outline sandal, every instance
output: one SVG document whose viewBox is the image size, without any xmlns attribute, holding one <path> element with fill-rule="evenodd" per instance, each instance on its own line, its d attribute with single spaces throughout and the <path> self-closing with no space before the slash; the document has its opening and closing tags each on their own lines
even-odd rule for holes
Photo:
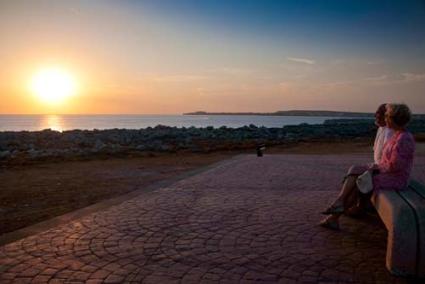
<svg viewBox="0 0 425 284">
<path fill-rule="evenodd" d="M 333 230 L 338 231 L 340 230 L 339 223 L 340 222 L 331 221 L 327 218 L 323 220 L 318 224 L 321 226 L 325 228 Z"/>
<path fill-rule="evenodd" d="M 340 214 L 344 213 L 344 206 L 342 205 L 335 206 L 333 205 L 329 207 L 326 210 L 321 212 L 322 214 L 327 215 L 336 214 Z"/>
</svg>

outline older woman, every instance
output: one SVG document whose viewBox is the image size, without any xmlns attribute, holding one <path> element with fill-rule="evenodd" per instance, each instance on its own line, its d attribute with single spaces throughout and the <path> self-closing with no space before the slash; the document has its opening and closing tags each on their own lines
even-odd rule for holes
<svg viewBox="0 0 425 284">
<path fill-rule="evenodd" d="M 343 187 L 340 194 L 334 204 L 340 204 L 344 203 L 345 210 L 344 213 L 349 216 L 354 217 L 361 217 L 365 211 L 364 208 L 367 206 L 370 196 L 362 194 L 357 190 L 355 186 L 357 178 L 366 171 L 369 171 L 370 165 L 354 165 L 350 167 L 343 181 Z M 374 163 L 378 165 L 382 155 L 383 147 L 393 134 L 393 130 L 387 127 L 385 116 L 387 104 L 381 104 L 377 109 L 375 113 L 375 124 L 378 128 L 374 143 Z M 329 212 L 325 211 L 326 215 Z M 332 208 L 328 210 L 332 210 Z"/>
<path fill-rule="evenodd" d="M 393 135 L 384 146 L 381 159 L 378 164 L 374 164 L 367 169 L 373 173 L 373 191 L 386 190 L 403 190 L 407 185 L 413 163 L 413 159 L 415 148 L 415 143 L 412 134 L 405 129 L 406 125 L 411 121 L 411 113 L 408 107 L 403 104 L 388 104 L 385 116 L 386 125 L 394 131 Z M 353 191 L 357 190 L 356 180 L 352 179 L 345 182 L 340 194 L 333 204 L 322 213 L 331 215 L 321 221 L 320 225 L 332 229 L 339 229 L 339 218 L 345 210 L 345 205 L 347 198 L 351 195 Z"/>
<path fill-rule="evenodd" d="M 345 186 L 347 186 L 352 189 L 350 195 L 345 198 L 345 204 L 346 209 L 344 213 L 349 216 L 354 218 L 361 217 L 365 213 L 365 209 L 368 205 L 371 194 L 362 194 L 352 186 L 356 181 L 359 176 L 369 169 L 372 164 L 365 165 L 355 165 L 350 168 L 344 179 Z M 387 127 L 385 116 L 387 104 L 381 104 L 375 112 L 375 124 L 378 128 L 375 139 L 373 149 L 374 164 L 379 164 L 380 160 L 381 160 L 383 148 L 386 143 L 393 135 L 393 129 Z"/>
</svg>

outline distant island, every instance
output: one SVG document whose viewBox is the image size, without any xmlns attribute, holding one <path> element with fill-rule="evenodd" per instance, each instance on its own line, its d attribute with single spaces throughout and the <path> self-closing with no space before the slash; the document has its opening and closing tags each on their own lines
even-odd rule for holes
<svg viewBox="0 0 425 284">
<path fill-rule="evenodd" d="M 329 111 L 319 110 L 290 110 L 288 111 L 278 111 L 270 113 L 243 112 L 211 112 L 199 111 L 182 114 L 185 115 L 247 115 L 270 116 L 297 116 L 328 117 L 351 117 L 349 118 L 360 117 L 369 118 L 374 117 L 374 113 L 354 112 Z"/>
</svg>

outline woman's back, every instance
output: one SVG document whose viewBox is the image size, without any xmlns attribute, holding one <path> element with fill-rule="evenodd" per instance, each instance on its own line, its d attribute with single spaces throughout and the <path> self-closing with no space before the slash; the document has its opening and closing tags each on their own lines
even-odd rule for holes
<svg viewBox="0 0 425 284">
<path fill-rule="evenodd" d="M 385 144 L 379 165 L 380 174 L 374 177 L 374 183 L 376 188 L 381 189 L 402 189 L 407 185 L 413 165 L 413 161 L 415 149 L 415 143 L 413 135 L 407 131 L 397 131 L 389 141 Z"/>
</svg>

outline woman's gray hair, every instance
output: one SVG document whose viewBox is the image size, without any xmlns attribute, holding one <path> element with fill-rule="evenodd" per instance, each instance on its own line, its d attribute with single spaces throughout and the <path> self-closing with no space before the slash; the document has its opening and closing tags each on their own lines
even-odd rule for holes
<svg viewBox="0 0 425 284">
<path fill-rule="evenodd" d="M 412 115 L 410 110 L 408 106 L 405 104 L 389 104 L 389 108 L 391 109 L 391 118 L 394 124 L 395 124 L 400 127 L 405 127 L 411 120 Z"/>
</svg>

